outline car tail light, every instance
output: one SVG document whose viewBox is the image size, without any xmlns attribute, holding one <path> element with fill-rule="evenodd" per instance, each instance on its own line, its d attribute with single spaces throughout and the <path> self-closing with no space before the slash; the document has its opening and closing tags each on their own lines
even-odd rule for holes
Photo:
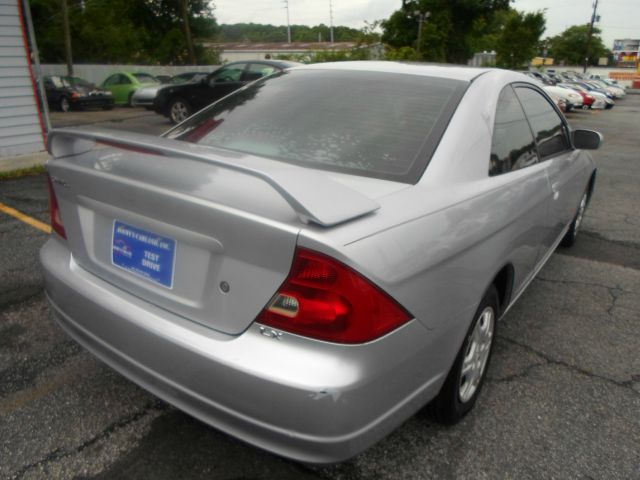
<svg viewBox="0 0 640 480">
<path fill-rule="evenodd" d="M 57 234 L 66 239 L 66 234 L 60 214 L 60 209 L 50 176 L 47 175 L 48 188 L 49 192 L 51 225 L 52 228 Z"/>
<path fill-rule="evenodd" d="M 368 342 L 384 335 L 409 321 L 413 316 L 381 289 L 349 267 L 330 257 L 308 249 L 298 248 L 288 277 L 270 302 L 255 320 L 259 323 L 293 333 L 327 341 L 350 344 Z"/>
</svg>

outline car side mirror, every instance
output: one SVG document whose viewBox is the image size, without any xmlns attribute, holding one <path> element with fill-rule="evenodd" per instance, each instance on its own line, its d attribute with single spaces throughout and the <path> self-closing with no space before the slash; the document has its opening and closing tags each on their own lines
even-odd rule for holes
<svg viewBox="0 0 640 480">
<path fill-rule="evenodd" d="M 595 131 L 582 129 L 572 131 L 572 138 L 574 146 L 579 149 L 588 149 L 593 150 L 598 149 L 600 145 L 603 141 L 603 137 L 600 133 Z"/>
</svg>

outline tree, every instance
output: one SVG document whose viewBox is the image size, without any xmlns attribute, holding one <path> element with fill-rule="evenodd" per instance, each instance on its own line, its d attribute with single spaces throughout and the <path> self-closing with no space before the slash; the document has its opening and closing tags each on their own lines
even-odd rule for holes
<svg viewBox="0 0 640 480">
<path fill-rule="evenodd" d="M 553 57 L 556 62 L 562 62 L 572 65 L 582 65 L 587 54 L 587 42 L 589 25 L 573 25 L 559 35 L 548 40 L 551 47 L 549 55 Z M 600 57 L 608 56 L 609 52 L 599 35 L 602 31 L 594 26 L 591 42 L 590 53 L 588 63 L 592 65 L 596 65 Z"/>
<path fill-rule="evenodd" d="M 497 66 L 509 68 L 517 68 L 528 64 L 532 58 L 536 55 L 541 37 L 545 29 L 546 20 L 542 11 L 531 13 L 525 13 L 511 9 L 500 13 L 500 17 L 502 24 L 502 28 L 497 36 L 494 49 L 497 54 L 496 60 Z"/>
<path fill-rule="evenodd" d="M 287 39 L 287 30 L 285 25 L 277 26 L 266 24 L 242 23 L 238 24 L 224 24 L 220 26 L 219 42 L 254 42 L 258 43 L 279 42 L 285 42 Z M 330 37 L 330 27 L 324 24 L 320 24 L 315 26 L 299 25 L 291 25 L 292 42 L 308 42 L 329 41 Z M 357 42 L 363 35 L 362 31 L 353 28 L 342 26 L 334 26 L 334 42 Z"/>
<path fill-rule="evenodd" d="M 510 0 L 405 0 L 401 9 L 393 13 L 389 19 L 382 22 L 384 32 L 382 40 L 393 48 L 410 47 L 417 47 L 418 27 L 418 13 L 430 12 L 430 16 L 423 25 L 421 44 L 419 49 L 422 60 L 443 61 L 454 63 L 466 63 L 474 52 L 474 37 L 482 36 L 486 32 L 478 28 L 482 25 L 489 25 L 493 16 L 499 11 L 508 9 Z"/>
<path fill-rule="evenodd" d="M 185 16 L 182 7 L 186 5 L 189 31 L 194 39 L 193 51 L 198 63 L 217 63 L 197 40 L 213 38 L 217 32 L 217 23 L 207 0 L 67 0 L 69 5 L 69 19 L 73 47 L 74 61 L 81 63 L 157 63 L 180 64 L 193 63 L 186 31 Z M 64 46 L 60 0 L 30 0 L 35 31 L 42 59 L 46 62 L 59 62 L 64 60 Z"/>
</svg>

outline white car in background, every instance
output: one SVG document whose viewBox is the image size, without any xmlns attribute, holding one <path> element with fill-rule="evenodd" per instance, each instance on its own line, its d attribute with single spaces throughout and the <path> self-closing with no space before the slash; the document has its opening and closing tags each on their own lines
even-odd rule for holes
<svg viewBox="0 0 640 480">
<path fill-rule="evenodd" d="M 574 108 L 582 108 L 583 104 L 583 99 L 581 95 L 573 90 L 557 86 L 544 86 L 542 87 L 549 95 L 553 94 L 561 98 L 566 102 L 567 106 L 567 112 Z"/>
<path fill-rule="evenodd" d="M 591 95 L 595 98 L 604 102 L 604 108 L 609 109 L 614 107 L 615 102 L 605 94 L 594 90 L 590 90 L 578 84 L 571 83 L 566 85 L 575 90 L 580 90 L 585 92 Z"/>
<path fill-rule="evenodd" d="M 612 85 L 604 81 L 592 79 L 587 83 L 594 84 L 599 87 L 605 90 L 608 94 L 612 95 L 615 99 L 619 99 L 625 97 L 626 93 L 624 89 L 618 86 Z"/>
</svg>

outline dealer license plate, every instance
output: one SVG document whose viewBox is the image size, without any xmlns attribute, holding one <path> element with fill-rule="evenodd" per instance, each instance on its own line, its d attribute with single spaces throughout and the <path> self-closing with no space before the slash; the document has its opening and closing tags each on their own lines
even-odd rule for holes
<svg viewBox="0 0 640 480">
<path fill-rule="evenodd" d="M 112 261 L 113 265 L 167 288 L 172 289 L 175 263 L 176 240 L 159 235 L 153 232 L 141 229 L 116 220 L 113 225 L 112 248 Z"/>
</svg>

